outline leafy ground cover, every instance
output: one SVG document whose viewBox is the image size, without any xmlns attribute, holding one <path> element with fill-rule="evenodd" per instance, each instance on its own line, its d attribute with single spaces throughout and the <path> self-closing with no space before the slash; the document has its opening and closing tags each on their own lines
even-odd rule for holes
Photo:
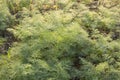
<svg viewBox="0 0 120 80">
<path fill-rule="evenodd" d="M 0 79 L 3 80 L 119 80 L 120 78 L 120 20 L 120 0 L 57 0 L 1 0 L 0 5 L 0 9 L 3 9 L 0 13 L 0 54 L 1 52 L 0 59 Z"/>
</svg>

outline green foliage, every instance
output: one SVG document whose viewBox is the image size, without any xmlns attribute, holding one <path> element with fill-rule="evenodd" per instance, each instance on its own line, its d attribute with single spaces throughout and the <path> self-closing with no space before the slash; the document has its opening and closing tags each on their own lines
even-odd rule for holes
<svg viewBox="0 0 120 80">
<path fill-rule="evenodd" d="M 0 30 L 3 30 L 7 27 L 6 22 L 7 18 L 6 20 L 8 14 L 7 10 L 5 6 L 5 2 L 3 0 L 1 1 L 0 2 L 0 7 L 1 11 L 0 12 Z"/>
<path fill-rule="evenodd" d="M 3 80 L 119 80 L 120 76 L 119 69 L 120 71 L 120 42 L 119 35 L 116 34 L 117 33 L 119 34 L 119 17 L 119 8 L 115 7 L 116 11 L 115 13 L 113 8 L 109 9 L 103 6 L 99 6 L 97 11 L 90 11 L 87 5 L 93 2 L 92 0 L 86 0 L 79 3 L 74 0 L 64 0 L 65 2 L 62 0 L 57 1 L 55 5 L 53 2 L 45 2 L 45 0 L 37 0 L 33 3 L 31 8 L 31 0 L 23 0 L 17 1 L 13 0 L 7 3 L 9 10 L 10 20 L 14 24 L 5 24 L 13 26 L 6 29 L 13 34 L 19 40 L 13 43 L 11 47 L 8 50 L 7 55 L 0 55 L 0 79 Z M 58 6 L 57 9 L 53 9 L 54 6 Z M 4 19 L 2 15 L 0 19 Z M 50 7 L 45 7 L 50 5 Z M 5 21 L 0 21 L 3 22 Z"/>
<path fill-rule="evenodd" d="M 0 37 L 0 45 L 2 45 L 4 43 L 5 39 Z"/>
<path fill-rule="evenodd" d="M 13 15 L 22 10 L 23 7 L 29 8 L 30 4 L 30 0 L 7 0 L 6 3 L 7 1 L 7 5 L 9 10 L 12 15 L 13 13 Z"/>
</svg>

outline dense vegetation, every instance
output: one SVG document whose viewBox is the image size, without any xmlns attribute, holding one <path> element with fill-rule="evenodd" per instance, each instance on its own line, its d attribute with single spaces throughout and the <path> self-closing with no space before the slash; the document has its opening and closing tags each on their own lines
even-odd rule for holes
<svg viewBox="0 0 120 80">
<path fill-rule="evenodd" d="M 0 59 L 0 80 L 120 80 L 120 0 L 0 0 L 0 54 L 1 52 Z"/>
</svg>

